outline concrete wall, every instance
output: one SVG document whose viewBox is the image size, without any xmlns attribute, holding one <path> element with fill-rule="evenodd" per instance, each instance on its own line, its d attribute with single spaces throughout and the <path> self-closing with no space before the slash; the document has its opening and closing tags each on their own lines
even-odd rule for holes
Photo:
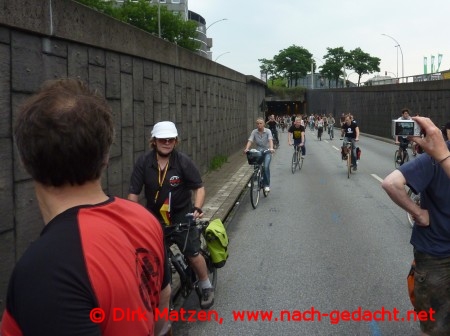
<svg viewBox="0 0 450 336">
<path fill-rule="evenodd" d="M 352 113 L 360 126 L 360 131 L 366 133 L 391 139 L 391 120 L 399 118 L 402 107 L 407 107 L 412 111 L 412 115 L 418 114 L 429 117 L 439 126 L 443 125 L 450 120 L 450 80 L 433 81 L 354 88 L 323 90 L 308 90 L 306 96 L 308 113 L 331 113 L 338 119 L 342 113 Z"/>
<path fill-rule="evenodd" d="M 79 77 L 101 92 L 108 100 L 113 110 L 117 134 L 111 153 L 110 163 L 102 182 L 104 189 L 111 195 L 126 196 L 130 176 L 135 159 L 146 150 L 150 130 L 156 121 L 169 120 L 176 122 L 181 138 L 180 149 L 190 155 L 198 165 L 202 173 L 206 172 L 211 161 L 216 155 L 228 155 L 243 147 L 256 117 L 259 113 L 259 104 L 264 98 L 266 84 L 251 76 L 247 76 L 220 65 L 128 25 L 109 18 L 77 3 L 67 0 L 0 0 L 0 219 L 0 315 L 4 308 L 7 283 L 14 264 L 28 246 L 40 233 L 43 226 L 30 178 L 20 165 L 19 159 L 13 143 L 12 127 L 17 109 L 21 102 L 35 92 L 44 80 L 62 77 Z"/>
</svg>

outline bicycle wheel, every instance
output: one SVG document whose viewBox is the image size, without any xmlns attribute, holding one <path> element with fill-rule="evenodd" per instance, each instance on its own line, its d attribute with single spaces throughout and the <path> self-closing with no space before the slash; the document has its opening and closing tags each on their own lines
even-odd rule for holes
<svg viewBox="0 0 450 336">
<path fill-rule="evenodd" d="M 300 156 L 299 157 L 299 162 L 298 165 L 300 171 L 302 168 L 303 163 L 304 159 Z"/>
<path fill-rule="evenodd" d="M 264 197 L 267 197 L 269 193 L 269 192 L 265 190 L 265 187 L 263 183 L 264 166 L 261 166 L 260 175 L 260 191 L 262 188 Z"/>
<path fill-rule="evenodd" d="M 279 147 L 279 140 L 278 139 L 274 139 L 273 142 L 274 149 L 278 149 Z"/>
<path fill-rule="evenodd" d="M 212 286 L 216 289 L 217 281 L 217 269 L 214 265 L 212 261 L 211 255 L 206 243 L 206 241 L 204 235 L 204 230 L 203 232 L 200 236 L 201 248 L 201 252 L 205 260 L 208 272 L 208 276 Z"/>
<path fill-rule="evenodd" d="M 403 163 L 405 163 L 409 161 L 409 155 L 406 149 L 403 154 Z"/>
<path fill-rule="evenodd" d="M 399 151 L 398 148 L 395 152 L 394 157 L 394 162 L 395 168 L 398 168 L 401 164 L 401 162 L 398 162 L 402 159 L 399 160 L 398 158 L 400 157 L 399 155 Z"/>
<path fill-rule="evenodd" d="M 298 164 L 297 158 L 297 154 L 295 150 L 292 156 L 292 159 L 291 168 L 293 175 L 295 172 L 296 168 Z"/>
<path fill-rule="evenodd" d="M 407 193 L 410 198 L 418 205 L 420 206 L 420 194 L 415 194 L 410 188 Z M 414 225 L 414 220 L 411 214 L 407 212 L 407 218 L 410 225 L 412 228 Z"/>
<path fill-rule="evenodd" d="M 251 180 L 250 193 L 250 197 L 251 203 L 253 208 L 256 209 L 257 205 L 258 205 L 260 196 L 260 192 L 261 174 L 259 169 L 253 173 Z"/>
<path fill-rule="evenodd" d="M 347 154 L 347 168 L 348 178 L 350 178 L 351 170 L 351 153 L 350 150 Z"/>
</svg>

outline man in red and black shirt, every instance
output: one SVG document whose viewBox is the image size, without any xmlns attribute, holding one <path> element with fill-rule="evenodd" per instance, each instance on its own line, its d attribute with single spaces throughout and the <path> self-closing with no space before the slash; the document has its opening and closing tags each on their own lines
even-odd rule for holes
<svg viewBox="0 0 450 336">
<path fill-rule="evenodd" d="M 166 263 L 162 231 L 158 221 L 143 207 L 127 200 L 106 196 L 101 187 L 101 174 L 107 164 L 114 133 L 111 111 L 105 100 L 91 91 L 80 81 L 68 79 L 47 82 L 40 92 L 24 103 L 19 110 L 15 127 L 15 136 L 19 152 L 25 168 L 34 180 L 35 190 L 45 225 L 40 237 L 31 245 L 16 265 L 10 280 L 0 334 L 4 336 L 17 335 L 158 335 L 165 326 L 154 321 L 154 310 L 167 308 L 170 295 L 169 274 L 165 272 Z"/>
</svg>

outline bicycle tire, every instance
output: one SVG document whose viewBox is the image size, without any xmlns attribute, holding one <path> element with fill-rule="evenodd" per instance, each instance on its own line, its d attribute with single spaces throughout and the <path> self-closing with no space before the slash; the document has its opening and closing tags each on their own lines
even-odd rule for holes
<svg viewBox="0 0 450 336">
<path fill-rule="evenodd" d="M 397 168 L 401 165 L 398 161 L 397 159 L 399 154 L 399 150 L 398 149 L 395 151 L 394 158 L 394 164 L 395 168 Z"/>
<path fill-rule="evenodd" d="M 410 198 L 418 205 L 420 206 L 420 192 L 419 194 L 415 194 L 410 188 L 407 193 Z M 407 212 L 407 217 L 409 225 L 412 227 L 414 226 L 414 220 L 411 214 Z"/>
<path fill-rule="evenodd" d="M 403 156 L 403 161 L 402 165 L 403 164 L 409 161 L 409 155 L 407 151 L 408 150 L 405 150 Z"/>
<path fill-rule="evenodd" d="M 208 276 L 212 286 L 216 289 L 217 287 L 217 269 L 214 265 L 212 261 L 211 255 L 206 243 L 206 240 L 204 236 L 204 230 L 203 230 L 201 235 L 200 236 L 201 248 L 201 252 L 205 260 L 208 272 Z"/>
<path fill-rule="evenodd" d="M 347 155 L 347 170 L 348 178 L 350 178 L 351 172 L 351 152 L 348 152 Z"/>
<path fill-rule="evenodd" d="M 292 157 L 291 168 L 292 174 L 294 174 L 298 163 L 296 160 L 297 154 L 296 156 L 296 152 L 295 149 Z"/>
<path fill-rule="evenodd" d="M 260 196 L 260 184 L 261 174 L 259 168 L 258 170 L 254 172 L 251 179 L 250 188 L 250 198 L 252 206 L 255 210 L 258 205 Z"/>
<path fill-rule="evenodd" d="M 273 139 L 273 143 L 274 149 L 278 149 L 279 147 L 279 140 L 275 139 Z"/>
</svg>

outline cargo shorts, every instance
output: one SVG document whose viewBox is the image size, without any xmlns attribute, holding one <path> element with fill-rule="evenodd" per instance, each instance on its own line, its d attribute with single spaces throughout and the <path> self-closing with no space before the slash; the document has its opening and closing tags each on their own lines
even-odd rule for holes
<svg viewBox="0 0 450 336">
<path fill-rule="evenodd" d="M 432 315 L 428 314 L 428 319 L 420 322 L 421 330 L 426 334 L 435 336 L 446 335 L 450 335 L 450 257 L 440 258 L 419 252 L 415 250 L 414 255 L 416 265 L 415 267 L 414 282 L 415 308 L 416 312 L 423 311 L 430 313 L 430 308 L 434 311 Z"/>
</svg>

